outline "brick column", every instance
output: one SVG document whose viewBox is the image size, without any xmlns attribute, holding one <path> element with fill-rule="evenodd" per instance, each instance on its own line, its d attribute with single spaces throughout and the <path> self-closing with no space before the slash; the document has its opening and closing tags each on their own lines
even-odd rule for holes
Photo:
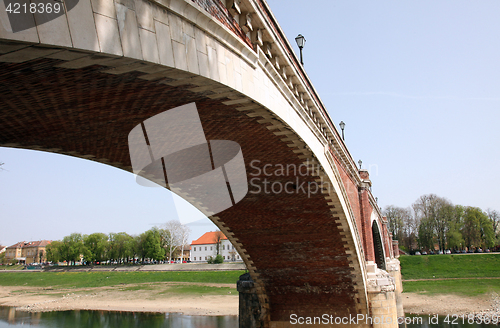
<svg viewBox="0 0 500 328">
<path fill-rule="evenodd" d="M 359 194 L 360 212 L 362 225 L 362 229 L 361 229 L 363 244 L 365 252 L 365 256 L 367 261 L 375 261 L 375 254 L 373 238 L 371 220 L 371 214 L 373 210 L 370 204 L 368 191 L 371 186 L 371 182 L 369 179 L 369 174 L 367 170 L 363 169 L 358 172 L 362 180 L 361 186 L 359 188 Z"/>
<path fill-rule="evenodd" d="M 392 258 L 393 256 L 390 255 L 392 250 L 392 242 L 390 242 L 389 237 L 388 229 L 387 225 L 388 221 L 386 216 L 383 216 L 381 222 L 382 220 L 382 225 L 381 230 L 384 241 L 384 246 L 386 254 L 386 257 Z"/>
</svg>

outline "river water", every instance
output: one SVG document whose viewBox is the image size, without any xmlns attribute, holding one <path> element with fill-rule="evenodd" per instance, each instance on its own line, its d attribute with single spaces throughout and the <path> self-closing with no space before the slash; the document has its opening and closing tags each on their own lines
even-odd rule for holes
<svg viewBox="0 0 500 328">
<path fill-rule="evenodd" d="M 238 328 L 238 316 L 189 316 L 176 313 L 154 313 L 99 311 L 62 311 L 30 313 L 23 311 L 17 311 L 12 307 L 0 307 L 0 328 L 13 328 L 33 326 L 43 328 L 169 328 Z M 479 320 L 466 317 L 437 316 L 413 316 L 407 315 L 407 328 L 499 328 L 498 324 L 491 324 L 492 319 L 500 322 L 500 318 L 489 318 L 490 324 L 478 323 Z"/>
<path fill-rule="evenodd" d="M 189 316 L 176 313 L 158 313 L 126 312 L 98 311 L 61 311 L 32 313 L 21 311 L 17 311 L 12 307 L 0 307 L 0 328 L 13 328 L 33 326 L 43 328 L 155 328 L 238 328 L 238 316 Z"/>
</svg>

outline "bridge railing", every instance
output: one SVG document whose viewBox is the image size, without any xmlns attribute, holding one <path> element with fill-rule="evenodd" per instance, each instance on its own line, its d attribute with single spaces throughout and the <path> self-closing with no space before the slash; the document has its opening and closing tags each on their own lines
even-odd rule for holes
<svg viewBox="0 0 500 328">
<path fill-rule="evenodd" d="M 354 180 L 361 183 L 356 164 L 353 159 L 313 85 L 304 68 L 300 63 L 292 47 L 280 27 L 269 6 L 265 0 L 220 0 L 227 9 L 227 13 L 245 34 L 246 38 L 241 36 L 243 42 L 251 42 L 253 49 L 257 55 L 262 54 L 267 58 L 266 68 L 275 70 L 273 76 L 279 76 L 279 84 L 282 85 L 288 99 L 294 99 L 294 107 L 309 124 L 323 144 L 330 147 Z"/>
</svg>

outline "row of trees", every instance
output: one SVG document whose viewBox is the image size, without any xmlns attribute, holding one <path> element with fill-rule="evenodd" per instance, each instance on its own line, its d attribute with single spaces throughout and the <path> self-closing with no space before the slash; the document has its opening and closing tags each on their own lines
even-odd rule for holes
<svg viewBox="0 0 500 328">
<path fill-rule="evenodd" d="M 449 200 L 432 194 L 420 196 L 410 207 L 403 208 L 390 205 L 383 211 L 388 220 L 388 227 L 394 238 L 398 240 L 401 248 L 410 251 L 416 248 L 428 250 L 438 246 L 439 250 L 452 249 L 465 249 L 490 248 L 500 244 L 500 215 L 498 211 L 489 209 L 485 212 L 476 207 L 453 205 Z"/>
<path fill-rule="evenodd" d="M 65 261 L 74 265 L 83 256 L 84 262 L 89 263 L 104 262 L 108 261 L 122 263 L 150 260 L 160 261 L 168 259 L 169 261 L 176 257 L 178 252 L 183 255 L 185 245 L 187 244 L 190 230 L 187 226 L 182 225 L 177 221 L 170 221 L 161 227 L 155 227 L 137 236 L 132 236 L 124 232 L 107 234 L 101 233 L 95 233 L 88 235 L 83 235 L 79 233 L 74 233 L 65 237 L 60 241 L 54 241 L 46 247 L 47 260 L 55 263 Z"/>
</svg>

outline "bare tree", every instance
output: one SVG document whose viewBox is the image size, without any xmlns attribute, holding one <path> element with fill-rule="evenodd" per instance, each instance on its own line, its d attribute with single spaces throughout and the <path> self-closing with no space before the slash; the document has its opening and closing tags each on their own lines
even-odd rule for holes
<svg viewBox="0 0 500 328">
<path fill-rule="evenodd" d="M 403 241 L 404 222 L 402 217 L 402 213 L 404 209 L 391 205 L 386 207 L 383 213 L 387 218 L 389 231 L 392 235 L 395 240 Z"/>
<path fill-rule="evenodd" d="M 215 232 L 214 238 L 214 242 L 216 245 L 216 255 L 219 255 L 220 253 L 221 244 L 224 237 L 224 234 L 219 230 Z"/>
<path fill-rule="evenodd" d="M 169 261 L 173 260 L 172 259 L 172 255 L 180 248 L 181 252 L 181 260 L 183 256 L 184 246 L 188 241 L 190 231 L 189 227 L 182 225 L 179 221 L 171 220 L 166 223 L 163 227 L 162 232 L 162 236 L 165 241 L 165 246 L 169 255 Z"/>
<path fill-rule="evenodd" d="M 384 215 L 387 217 L 389 225 L 389 229 L 395 239 L 399 241 L 399 245 L 403 247 L 408 251 L 413 250 L 418 230 L 418 226 L 416 222 L 415 218 L 410 207 L 404 208 L 391 205 L 387 207 L 384 211 Z"/>
<path fill-rule="evenodd" d="M 172 261 L 172 256 L 178 248 L 179 244 L 179 232 L 181 224 L 177 221 L 171 220 L 166 223 L 166 224 L 162 226 L 161 233 L 162 237 L 164 241 L 164 245 L 169 255 L 169 262 Z"/>
<path fill-rule="evenodd" d="M 184 252 L 184 248 L 188 243 L 189 236 L 191 231 L 189 227 L 185 225 L 181 225 L 179 229 L 179 234 L 181 245 L 181 262 L 182 264 Z"/>
</svg>

